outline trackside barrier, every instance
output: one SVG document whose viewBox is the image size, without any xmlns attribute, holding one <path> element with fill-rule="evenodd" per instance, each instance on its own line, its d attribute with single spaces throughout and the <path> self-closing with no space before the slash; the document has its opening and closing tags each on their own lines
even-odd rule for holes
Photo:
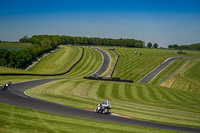
<svg viewBox="0 0 200 133">
<path fill-rule="evenodd" d="M 74 64 L 70 67 L 70 69 L 65 72 L 56 74 L 35 74 L 21 73 L 0 73 L 1 76 L 11 76 L 9 75 L 14 76 L 56 76 L 63 75 L 70 72 L 82 59 L 84 55 L 84 48 L 82 47 L 81 46 L 82 50 L 82 54 L 79 60 Z"/>
<path fill-rule="evenodd" d="M 119 56 L 118 54 L 118 57 L 116 61 L 112 71 L 110 76 L 111 78 L 113 74 L 116 67 L 117 63 L 119 59 L 120 54 Z"/>
<path fill-rule="evenodd" d="M 119 78 L 113 78 L 101 77 L 95 78 L 90 76 L 88 77 L 82 77 L 85 79 L 97 80 L 110 81 L 124 82 L 134 83 L 134 81 L 130 80 L 122 80 Z"/>
</svg>

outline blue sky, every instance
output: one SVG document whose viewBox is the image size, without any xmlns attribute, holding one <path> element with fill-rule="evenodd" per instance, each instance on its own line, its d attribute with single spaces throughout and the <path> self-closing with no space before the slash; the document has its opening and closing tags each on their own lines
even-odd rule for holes
<svg viewBox="0 0 200 133">
<path fill-rule="evenodd" d="M 170 44 L 174 44 L 185 45 L 200 42 L 200 0 L 55 0 L 0 0 L 0 40 L 11 41 L 16 41 L 25 35 L 31 36 L 37 34 L 61 35 L 78 36 L 95 37 L 118 38 L 130 38 L 142 40 L 146 42 L 158 43 L 159 46 L 166 47 Z"/>
</svg>

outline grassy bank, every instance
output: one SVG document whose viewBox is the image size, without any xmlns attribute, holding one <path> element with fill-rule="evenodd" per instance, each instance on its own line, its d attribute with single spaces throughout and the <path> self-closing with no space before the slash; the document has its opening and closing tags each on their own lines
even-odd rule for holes
<svg viewBox="0 0 200 133">
<path fill-rule="evenodd" d="M 82 49 L 80 47 L 70 46 L 66 46 L 62 45 L 62 49 L 51 54 L 43 58 L 39 61 L 31 68 L 28 71 L 35 73 L 44 74 L 48 74 L 61 73 L 66 71 L 74 64 L 79 60 L 82 54 Z"/>
<path fill-rule="evenodd" d="M 26 70 L 12 68 L 0 66 L 0 73 L 30 73 L 32 72 L 24 71 Z"/>
<path fill-rule="evenodd" d="M 199 69 L 199 64 L 200 60 L 198 59 L 196 60 L 192 60 L 178 73 L 167 80 L 163 83 L 162 82 L 161 86 L 165 86 L 170 88 L 174 88 L 187 91 L 196 92 L 200 93 L 200 84 L 199 71 L 198 67 Z"/>
<path fill-rule="evenodd" d="M 102 56 L 100 52 L 92 48 L 88 47 L 84 47 L 85 52 L 82 60 L 67 74 L 65 75 L 68 77 L 81 77 L 88 76 L 95 72 L 99 69 L 101 65 L 103 60 Z"/>
<path fill-rule="evenodd" d="M 65 80 L 52 82 L 35 88 L 27 91 L 27 93 L 33 96 L 50 101 L 80 108 L 88 108 L 92 109 L 96 108 L 97 104 L 106 100 L 109 99 L 113 107 L 111 112 L 130 116 L 133 118 L 151 121 L 174 124 L 190 126 L 199 127 L 200 119 L 200 108 L 199 104 L 200 100 L 200 94 L 176 90 L 172 90 L 168 88 L 157 86 L 152 86 L 145 84 L 138 84 L 122 83 L 114 82 L 98 81 L 74 79 L 75 80 Z"/>
<path fill-rule="evenodd" d="M 58 76 L 0 76 L 0 84 L 3 84 L 9 81 L 12 81 L 13 83 L 26 81 L 38 79 L 47 78 L 64 78 L 77 77 L 81 78 L 84 76 L 88 76 L 93 73 L 97 71 L 101 65 L 103 59 L 100 52 L 91 48 L 84 47 L 84 55 L 82 60 L 68 73 L 64 75 Z M 11 68 L 4 67 L 0 67 L 0 73 L 37 73 L 35 72 L 27 71 Z M 77 60 L 73 60 L 70 56 L 70 59 L 63 55 L 64 57 L 61 58 L 64 60 L 59 60 L 59 63 L 63 63 L 68 62 L 69 66 L 67 64 L 66 67 L 66 68 L 60 69 L 60 72 L 64 70 L 63 69 L 67 70 L 69 69 L 65 69 L 68 68 Z M 47 65 L 52 66 L 52 61 L 50 57 L 52 56 L 52 54 L 48 55 L 48 57 L 47 55 L 41 63 L 47 63 L 44 65 L 49 66 Z M 46 70 L 41 70 L 44 68 L 40 65 L 34 66 L 34 68 L 36 71 L 41 73 Z M 62 51 L 57 51 L 57 53 L 53 54 L 54 55 L 60 55 L 61 52 L 62 54 Z M 76 57 L 80 57 L 80 56 L 82 49 L 81 49 Z M 53 71 L 58 71 L 60 67 L 53 69 Z M 66 46 L 62 49 L 68 49 L 68 46 Z M 73 49 L 76 49 L 74 46 Z M 56 59 L 54 56 L 53 59 Z M 77 59 L 79 58 L 74 58 Z"/>
</svg>

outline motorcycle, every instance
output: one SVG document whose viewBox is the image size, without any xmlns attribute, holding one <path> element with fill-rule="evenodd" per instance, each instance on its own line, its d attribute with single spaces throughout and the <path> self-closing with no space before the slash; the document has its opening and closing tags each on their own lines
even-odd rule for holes
<svg viewBox="0 0 200 133">
<path fill-rule="evenodd" d="M 102 103 L 98 105 L 98 106 L 94 111 L 95 113 L 99 113 L 108 114 L 110 109 L 111 109 L 110 103 L 108 102 L 104 102 L 106 103 Z"/>
<path fill-rule="evenodd" d="M 7 85 L 6 84 L 4 85 L 3 86 L 2 90 L 7 90 Z"/>
<path fill-rule="evenodd" d="M 8 83 L 4 84 L 2 90 L 7 90 L 8 88 L 12 83 L 10 80 Z"/>
</svg>

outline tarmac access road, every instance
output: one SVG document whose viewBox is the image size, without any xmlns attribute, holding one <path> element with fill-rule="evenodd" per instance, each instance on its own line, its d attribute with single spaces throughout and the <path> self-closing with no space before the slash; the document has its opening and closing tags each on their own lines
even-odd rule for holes
<svg viewBox="0 0 200 133">
<path fill-rule="evenodd" d="M 139 120 L 128 118 L 112 115 L 106 115 L 92 112 L 92 111 L 85 110 L 72 107 L 59 104 L 43 100 L 38 99 L 27 95 L 24 92 L 28 89 L 30 89 L 39 85 L 58 80 L 63 80 L 61 79 L 39 79 L 41 80 L 36 80 L 19 83 L 13 84 L 7 89 L 9 90 L 1 91 L 0 92 L 0 102 L 12 105 L 38 110 L 62 115 L 69 116 L 84 118 L 101 121 L 110 122 L 123 124 L 140 126 L 147 127 L 162 129 L 179 131 L 190 132 L 195 132 L 199 133 L 200 129 L 198 128 L 187 127 L 174 125 L 165 124 L 153 122 Z"/>
<path fill-rule="evenodd" d="M 144 83 L 148 83 L 154 78 L 167 67 L 176 60 L 184 57 L 172 57 L 166 60 L 161 64 L 145 76 L 141 79 L 137 82 Z"/>
</svg>

